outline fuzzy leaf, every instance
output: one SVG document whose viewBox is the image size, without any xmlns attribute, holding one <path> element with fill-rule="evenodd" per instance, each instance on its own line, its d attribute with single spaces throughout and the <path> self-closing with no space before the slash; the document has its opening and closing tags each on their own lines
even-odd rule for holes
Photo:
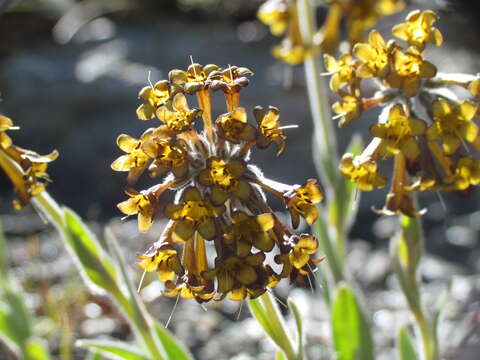
<svg viewBox="0 0 480 360">
<path fill-rule="evenodd" d="M 332 307 L 332 325 L 334 342 L 334 346 L 338 360 L 373 360 L 373 345 L 369 327 L 360 308 L 357 300 L 352 290 L 345 284 L 340 284 L 337 291 Z"/>
<path fill-rule="evenodd" d="M 111 293 L 117 292 L 116 281 L 117 275 L 115 269 L 111 260 L 101 246 L 96 238 L 78 216 L 71 209 L 64 209 L 65 223 L 65 229 L 64 234 L 66 245 L 73 255 L 79 269 L 85 281 L 89 285 L 95 290 L 101 289 Z"/>
</svg>

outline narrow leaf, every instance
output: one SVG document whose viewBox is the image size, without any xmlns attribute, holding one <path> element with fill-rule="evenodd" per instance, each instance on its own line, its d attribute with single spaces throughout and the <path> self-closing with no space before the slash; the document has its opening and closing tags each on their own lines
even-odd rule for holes
<svg viewBox="0 0 480 360">
<path fill-rule="evenodd" d="M 304 336 L 303 329 L 303 325 L 302 316 L 297 306 L 293 300 L 289 299 L 288 301 L 288 305 L 294 316 L 295 321 L 297 330 L 297 353 L 299 358 L 302 359 L 303 357 L 303 340 Z"/>
<path fill-rule="evenodd" d="M 94 290 L 102 289 L 112 293 L 119 291 L 115 285 L 116 273 L 113 264 L 104 250 L 103 250 L 95 236 L 91 233 L 87 227 L 75 213 L 68 209 L 64 209 L 65 223 L 65 230 L 64 237 L 67 247 L 71 252 L 86 283 L 91 286 Z"/>
<path fill-rule="evenodd" d="M 194 359 L 193 355 L 189 352 L 187 348 L 183 346 L 180 341 L 173 336 L 162 324 L 156 323 L 155 325 L 155 329 L 159 340 L 162 344 L 170 360 L 189 360 Z"/>
<path fill-rule="evenodd" d="M 109 359 L 118 360 L 149 360 L 149 358 L 139 349 L 133 345 L 121 341 L 113 340 L 78 340 L 76 343 L 77 346 L 89 349 L 90 351 L 94 351 L 104 356 Z"/>
<path fill-rule="evenodd" d="M 287 360 L 287 359 L 283 351 L 281 350 L 277 350 L 276 355 L 276 360 Z"/>
<path fill-rule="evenodd" d="M 46 344 L 44 344 L 44 342 L 39 339 L 29 339 L 26 344 L 24 353 L 25 352 L 24 356 L 25 360 L 49 360 L 50 358 Z"/>
<path fill-rule="evenodd" d="M 23 301 L 23 294 L 19 291 L 14 291 L 9 284 L 2 283 L 2 288 L 0 294 L 0 298 L 2 299 L 0 311 L 0 337 L 4 338 L 6 342 L 18 349 L 23 351 L 25 345 L 28 339 L 31 335 L 31 317 Z"/>
<path fill-rule="evenodd" d="M 352 290 L 345 284 L 341 284 L 338 288 L 332 307 L 332 323 L 334 346 L 338 360 L 369 360 L 373 359 L 373 346 L 369 327 L 360 308 L 357 300 Z"/>
<path fill-rule="evenodd" d="M 401 327 L 398 334 L 397 339 L 397 348 L 400 360 L 418 360 L 418 357 L 414 347 L 411 335 L 405 327 Z"/>
</svg>

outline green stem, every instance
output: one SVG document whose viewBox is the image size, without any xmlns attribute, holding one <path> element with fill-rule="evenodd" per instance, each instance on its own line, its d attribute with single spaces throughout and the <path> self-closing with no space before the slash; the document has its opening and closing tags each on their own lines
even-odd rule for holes
<svg viewBox="0 0 480 360">
<path fill-rule="evenodd" d="M 116 301 L 141 337 L 143 342 L 153 359 L 163 360 L 164 359 L 152 334 L 154 333 L 153 324 L 145 318 L 144 314 L 132 305 L 130 301 L 123 293 L 119 284 L 109 284 L 113 287 L 110 295 L 114 297 Z M 62 236 L 64 238 L 68 236 L 68 231 L 66 227 L 66 223 L 63 211 L 57 202 L 45 191 L 43 191 L 32 199 L 32 203 L 42 215 L 46 217 L 55 227 Z"/>
<path fill-rule="evenodd" d="M 314 143 L 316 146 L 319 154 L 320 160 L 318 164 L 321 175 L 324 179 L 325 185 L 329 187 L 328 191 L 331 196 L 336 187 L 338 177 L 337 172 L 338 156 L 336 140 L 329 106 L 328 95 L 325 90 L 325 85 L 320 75 L 322 71 L 322 69 L 316 56 L 312 55 L 305 59 L 304 66 L 310 107 L 313 120 L 314 130 Z M 309 0 L 298 0 L 298 14 L 303 41 L 306 46 L 313 47 L 313 38 L 316 31 L 315 16 L 314 9 Z"/>
<path fill-rule="evenodd" d="M 320 215 L 315 225 L 316 230 L 322 250 L 325 254 L 326 259 L 329 267 L 331 271 L 335 284 L 337 284 L 344 280 L 343 268 L 339 259 L 338 254 L 335 247 L 332 242 L 328 224 L 325 220 L 324 216 L 322 211 L 322 215 Z"/>
<path fill-rule="evenodd" d="M 272 325 L 275 330 L 276 335 L 278 344 L 282 344 L 282 349 L 289 360 L 296 360 L 297 358 L 293 345 L 287 332 L 286 326 L 284 322 L 274 298 L 268 291 L 259 298 L 267 314 Z"/>
<path fill-rule="evenodd" d="M 394 269 L 397 276 L 408 305 L 415 319 L 417 331 L 421 345 L 421 360 L 438 360 L 438 346 L 434 332 L 429 323 L 422 305 L 420 287 L 418 276 L 418 266 L 420 262 L 423 251 L 423 241 L 421 221 L 419 217 L 413 218 L 405 216 L 401 216 L 401 233 L 393 240 L 392 247 L 392 253 L 394 265 Z"/>
</svg>

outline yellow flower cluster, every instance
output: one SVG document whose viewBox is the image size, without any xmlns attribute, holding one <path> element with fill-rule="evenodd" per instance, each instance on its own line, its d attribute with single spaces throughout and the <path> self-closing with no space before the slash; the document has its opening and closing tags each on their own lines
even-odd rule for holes
<svg viewBox="0 0 480 360">
<path fill-rule="evenodd" d="M 12 140 L 6 133 L 6 131 L 19 129 L 13 123 L 11 119 L 5 116 L 0 114 L 0 166 L 13 185 L 16 198 L 13 202 L 14 209 L 18 210 L 28 203 L 32 197 L 38 195 L 44 190 L 46 185 L 51 181 L 46 171 L 49 163 L 58 157 L 58 152 L 54 151 L 47 155 L 42 156 L 33 151 L 21 148 L 13 144 Z"/>
<path fill-rule="evenodd" d="M 267 0 L 259 9 L 257 14 L 260 21 L 269 26 L 272 34 L 276 36 L 285 36 L 281 43 L 272 49 L 273 56 L 290 65 L 297 65 L 303 63 L 306 57 L 321 51 L 325 53 L 334 53 L 339 45 L 342 20 L 346 25 L 349 46 L 353 46 L 358 42 L 363 40 L 365 31 L 374 25 L 381 16 L 390 15 L 403 9 L 406 3 L 402 0 L 328 0 L 329 7 L 324 24 L 317 32 L 313 40 L 313 46 L 309 46 L 304 43 L 300 30 L 296 0 Z"/>
<path fill-rule="evenodd" d="M 260 6 L 257 15 L 260 21 L 269 26 L 272 34 L 276 36 L 285 36 L 279 45 L 272 47 L 272 55 L 276 58 L 290 65 L 298 65 L 304 62 L 305 58 L 313 53 L 314 49 L 309 48 L 303 41 L 299 26 L 299 21 L 297 8 L 295 0 L 268 0 Z"/>
<path fill-rule="evenodd" d="M 408 15 L 405 22 L 394 26 L 392 30 L 393 35 L 407 43 L 408 47 L 404 48 L 394 40 L 387 41 L 375 30 L 370 32 L 367 43 L 357 43 L 350 53 L 343 54 L 337 59 L 329 55 L 324 56 L 326 69 L 331 76 L 330 88 L 342 98 L 332 106 L 341 127 L 367 110 L 380 104 L 383 108 L 378 123 L 371 125 L 369 130 L 373 138 L 361 155 L 355 157 L 351 154 L 344 154 L 339 168 L 345 177 L 357 183 L 359 189 L 365 191 L 384 187 L 389 181 L 378 173 L 378 161 L 394 157 L 392 186 L 383 209 L 375 211 L 385 215 L 402 214 L 410 216 L 420 215 L 425 211 L 416 211 L 410 191 L 441 190 L 466 190 L 469 186 L 480 184 L 480 161 L 471 157 L 470 147 L 480 150 L 478 127 L 474 121 L 478 114 L 478 99 L 480 81 L 478 76 L 459 74 L 438 74 L 436 67 L 424 58 L 427 44 L 440 46 L 443 40 L 442 35 L 434 25 L 438 18 L 435 12 L 415 10 Z M 368 79 L 375 79 L 375 83 L 380 85 L 373 98 L 362 97 L 362 83 Z M 470 91 L 473 96 L 469 99 L 460 100 L 448 86 L 460 86 Z"/>
<path fill-rule="evenodd" d="M 308 224 L 314 223 L 319 215 L 316 205 L 324 196 L 315 180 L 309 180 L 303 185 L 290 186 L 266 178 L 257 167 L 248 163 L 253 146 L 263 149 L 275 142 L 278 155 L 284 151 L 286 135 L 279 119 L 279 110 L 271 106 L 266 110 L 259 106 L 254 108 L 252 114 L 256 121 L 256 126 L 249 123 L 247 110 L 239 106 L 240 92 L 249 82 L 248 76 L 254 74 L 248 68 L 232 66 L 222 69 L 216 65 L 191 64 L 186 71 L 176 69 L 170 72 L 168 78 L 146 87 L 140 91 L 139 97 L 143 102 L 136 111 L 140 120 L 158 119 L 161 125 L 147 129 L 138 139 L 122 133 L 116 141 L 124 154 L 112 163 L 112 170 L 128 172 L 126 194 L 130 197 L 117 205 L 126 216 L 137 215 L 139 232 L 148 231 L 156 217 L 168 220 L 160 240 L 139 257 L 139 264 L 145 271 L 156 272 L 165 286 L 164 295 L 195 299 L 199 302 L 229 298 L 235 300 L 259 296 L 283 278 L 300 281 L 302 276 L 315 269 L 317 260 L 312 258 L 318 247 L 318 240 L 310 234 L 297 235 L 277 217 L 267 203 L 262 188 L 282 201 L 291 214 L 293 228 L 297 228 L 302 216 Z M 214 91 L 221 91 L 224 95 L 227 112 L 213 118 L 210 94 Z M 145 171 L 154 179 L 160 179 L 159 183 L 145 190 L 137 191 L 133 187 Z M 175 200 L 172 204 L 161 200 L 162 194 L 169 189 L 176 192 Z M 265 259 L 270 252 L 281 270 L 275 272 Z M 198 108 L 190 108 L 186 98 L 192 94 L 197 98 Z M 210 260 L 207 254 L 214 254 L 215 258 Z"/>
</svg>

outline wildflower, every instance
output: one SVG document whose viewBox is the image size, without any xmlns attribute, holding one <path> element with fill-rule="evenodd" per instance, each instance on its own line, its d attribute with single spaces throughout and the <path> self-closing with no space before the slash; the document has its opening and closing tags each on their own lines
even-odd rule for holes
<svg viewBox="0 0 480 360">
<path fill-rule="evenodd" d="M 330 55 L 324 54 L 324 60 L 326 69 L 332 76 L 330 80 L 330 87 L 332 91 L 337 92 L 341 87 L 349 85 L 353 85 L 356 79 L 355 74 L 355 70 L 352 64 L 352 57 L 348 54 L 344 54 L 340 57 L 338 61 Z"/>
<path fill-rule="evenodd" d="M 297 228 L 299 224 L 299 216 L 301 215 L 306 221 L 310 225 L 314 223 L 318 216 L 318 210 L 315 204 L 319 203 L 323 198 L 323 194 L 318 186 L 315 179 L 311 179 L 301 186 L 297 186 L 293 189 L 285 194 L 284 195 L 290 213 L 292 218 L 292 224 L 293 228 Z"/>
<path fill-rule="evenodd" d="M 148 86 L 143 88 L 139 93 L 138 97 L 145 101 L 145 103 L 139 106 L 136 112 L 137 116 L 140 120 L 149 120 L 154 118 L 156 111 L 164 105 L 170 100 L 170 87 L 167 81 L 159 81 L 153 86 Z"/>
<path fill-rule="evenodd" d="M 251 194 L 251 188 L 247 181 L 241 178 L 245 173 L 246 169 L 246 164 L 240 160 L 231 160 L 227 162 L 217 157 L 212 157 L 207 160 L 207 168 L 201 171 L 199 175 L 199 181 L 202 185 L 211 186 L 211 200 L 213 204 L 219 205 L 223 204 L 232 194 L 238 198 L 245 200 L 249 198 Z"/>
<path fill-rule="evenodd" d="M 161 281 L 165 283 L 164 295 L 193 299 L 199 302 L 229 298 L 235 300 L 259 296 L 285 278 L 301 281 L 301 277 L 316 269 L 312 251 L 308 252 L 309 262 L 301 270 L 287 266 L 278 274 L 268 265 L 267 254 L 277 253 L 301 257 L 302 250 L 292 250 L 298 242 L 288 240 L 294 236 L 293 231 L 276 217 L 266 200 L 263 189 L 282 201 L 291 213 L 294 227 L 298 226 L 300 215 L 311 225 L 319 215 L 316 205 L 324 196 L 314 179 L 301 186 L 291 186 L 268 179 L 254 165 L 249 164 L 250 152 L 255 146 L 263 150 L 273 142 L 278 146 L 277 156 L 284 150 L 286 137 L 279 119 L 279 110 L 271 105 L 265 113 L 262 107 L 256 107 L 253 112 L 258 127 L 250 126 L 246 108 L 239 106 L 240 91 L 244 89 L 252 72 L 246 68 L 233 66 L 223 69 L 215 65 L 192 64 L 187 71 L 172 70 L 167 81 L 169 96 L 165 103 L 154 109 L 160 124 L 145 131 L 139 139 L 124 135 L 119 136 L 118 144 L 125 153 L 111 165 L 114 170 L 132 172 L 126 192 L 129 198 L 117 205 L 126 216 L 137 215 L 139 231 L 147 231 L 157 216 L 164 216 L 169 220 L 159 240 L 143 255 L 139 255 L 140 267 L 147 271 L 157 271 Z M 212 120 L 211 91 L 222 90 L 225 97 L 226 112 Z M 146 171 L 152 179 L 162 179 L 159 183 L 145 190 L 138 191 L 132 188 L 133 182 Z M 199 108 L 190 109 L 187 104 L 187 95 L 196 95 Z M 162 201 L 163 193 L 169 189 L 176 193 L 173 202 Z M 192 123 L 201 114 L 203 129 Z M 215 260 L 207 258 L 215 253 Z M 317 240 L 309 235 L 313 244 Z"/>
<path fill-rule="evenodd" d="M 354 158 L 352 154 L 347 153 L 343 155 L 339 168 L 342 174 L 348 179 L 355 182 L 359 190 L 366 191 L 370 191 L 375 189 L 382 188 L 386 185 L 387 181 L 388 180 L 378 174 L 378 166 L 375 160 L 371 158 L 358 156 Z"/>
<path fill-rule="evenodd" d="M 155 243 L 144 255 L 136 255 L 140 259 L 139 266 L 147 272 L 157 272 L 161 281 L 173 280 L 175 274 L 180 276 L 185 273 L 176 250 L 170 244 L 163 244 L 157 248 Z"/>
<path fill-rule="evenodd" d="M 259 20 L 270 27 L 270 30 L 273 35 L 280 36 L 284 34 L 287 29 L 288 25 L 288 21 L 290 16 L 289 10 L 291 1 L 287 0 L 269 0 L 262 4 L 257 13 Z"/>
<path fill-rule="evenodd" d="M 395 25 L 392 30 L 393 35 L 400 39 L 407 41 L 411 46 L 415 46 L 421 50 L 425 47 L 426 43 L 430 43 L 440 47 L 443 41 L 442 33 L 432 25 L 438 20 L 438 16 L 431 10 L 419 11 L 421 10 L 415 10 L 408 14 L 405 23 Z"/>
<path fill-rule="evenodd" d="M 340 166 L 340 171 L 347 178 L 356 182 L 358 189 L 368 191 L 384 187 L 390 180 L 391 186 L 383 208 L 374 210 L 381 215 L 403 214 L 409 216 L 420 216 L 425 210 L 416 210 L 413 191 L 452 191 L 467 188 L 471 185 L 478 185 L 476 174 L 476 162 L 462 151 L 470 152 L 470 147 L 480 151 L 479 131 L 475 119 L 478 109 L 478 100 L 462 99 L 450 90 L 450 86 L 459 86 L 468 90 L 476 97 L 479 87 L 478 76 L 463 74 L 445 74 L 437 71 L 436 66 L 425 59 L 425 49 L 430 43 L 439 47 L 442 43 L 442 34 L 433 25 L 437 20 L 437 15 L 430 10 L 422 11 L 416 10 L 408 15 L 405 23 L 394 26 L 392 31 L 395 36 L 407 42 L 409 46 L 406 50 L 394 40 L 385 41 L 381 35 L 373 29 L 369 36 L 368 43 L 359 43 L 354 46 L 352 54 L 343 55 L 350 67 L 358 78 L 351 84 L 336 73 L 335 87 L 342 99 L 331 107 L 341 119 L 338 125 L 342 126 L 374 106 L 382 106 L 378 122 L 370 126 L 370 134 L 374 137 L 361 155 L 355 157 L 351 154 L 344 154 Z M 378 174 L 381 161 L 393 158 L 394 168 L 392 176 L 388 179 Z M 373 98 L 363 97 L 363 83 L 373 78 L 378 88 Z"/>
<path fill-rule="evenodd" d="M 383 78 L 389 72 L 389 49 L 382 36 L 377 31 L 373 30 L 369 33 L 368 43 L 357 43 L 353 49 L 353 52 L 356 57 L 362 61 L 362 63 L 358 68 L 356 72 L 357 76 L 364 78 L 376 77 Z"/>
<path fill-rule="evenodd" d="M 223 207 L 215 207 L 211 205 L 203 199 L 199 190 L 193 187 L 189 187 L 183 191 L 179 204 L 167 204 L 165 211 L 165 215 L 172 220 L 176 220 L 174 233 L 177 239 L 185 241 L 189 240 L 194 235 L 195 229 L 204 239 L 211 239 L 215 236 L 216 232 L 214 221 L 214 217 L 219 215 L 226 209 Z"/>
<path fill-rule="evenodd" d="M 389 113 L 387 122 L 375 124 L 370 127 L 370 131 L 373 136 L 383 139 L 383 145 L 389 155 L 392 155 L 401 152 L 409 159 L 414 159 L 418 157 L 420 153 L 419 147 L 415 140 L 415 136 L 423 135 L 426 130 L 426 123 L 422 120 L 407 117 L 402 105 L 398 104 L 391 108 Z"/>
<path fill-rule="evenodd" d="M 171 134 L 177 134 L 185 131 L 191 128 L 193 124 L 193 120 L 202 112 L 198 109 L 189 109 L 185 95 L 180 93 L 175 95 L 171 104 L 169 102 L 169 106 L 164 106 L 156 110 L 156 112 L 158 119 L 165 123 L 167 128 L 173 133 Z"/>
<path fill-rule="evenodd" d="M 224 234 L 224 239 L 227 244 L 232 245 L 235 241 L 236 252 L 239 257 L 245 257 L 251 250 L 252 246 L 264 252 L 270 252 L 274 246 L 274 242 L 268 231 L 272 229 L 275 221 L 273 215 L 269 213 L 262 214 L 255 216 L 250 216 L 241 211 L 238 211 L 232 215 L 232 223 L 230 229 Z"/>
<path fill-rule="evenodd" d="M 453 154 L 459 147 L 463 139 L 471 143 L 477 138 L 478 132 L 478 126 L 472 121 L 477 111 L 478 105 L 472 102 L 467 101 L 457 104 L 452 103 L 444 99 L 441 99 L 433 104 L 433 115 L 435 122 L 431 124 L 427 131 L 427 135 L 430 140 L 435 140 L 439 138 L 443 139 L 443 148 L 446 154 Z"/>
<path fill-rule="evenodd" d="M 111 164 L 111 168 L 116 171 L 128 171 L 128 183 L 131 184 L 135 183 L 151 162 L 151 158 L 141 150 L 142 140 L 136 139 L 125 134 L 123 134 L 117 137 L 117 144 L 121 150 L 122 150 L 128 154 L 123 155 L 118 158 Z"/>
<path fill-rule="evenodd" d="M 223 114 L 219 116 L 216 122 L 219 130 L 219 135 L 223 138 L 235 144 L 238 144 L 243 141 L 251 141 L 255 139 L 256 135 L 255 128 L 254 130 L 253 126 L 247 123 L 247 115 L 245 109 L 241 107 L 237 107 L 233 112 Z"/>
<path fill-rule="evenodd" d="M 463 157 L 459 159 L 455 169 L 455 173 L 451 176 L 445 179 L 445 183 L 447 184 L 447 188 L 454 190 L 465 190 L 471 186 L 475 186 L 480 184 L 480 161 L 473 159 L 469 157 Z"/>
<path fill-rule="evenodd" d="M 285 146 L 285 142 L 286 136 L 284 132 L 281 128 L 281 125 L 278 120 L 280 115 L 277 107 L 269 106 L 267 114 L 265 114 L 263 107 L 258 106 L 254 108 L 254 112 L 255 118 L 257 122 L 259 130 L 259 136 L 257 141 L 257 145 L 261 148 L 265 148 L 269 146 L 272 142 L 275 142 L 277 146 L 277 156 L 281 154 L 284 150 Z"/>
<path fill-rule="evenodd" d="M 12 139 L 4 132 L 18 129 L 10 118 L 0 114 L 0 167 L 4 172 L 12 183 L 16 197 L 13 203 L 14 209 L 19 210 L 30 201 L 31 198 L 36 196 L 43 192 L 46 186 L 51 180 L 47 173 L 48 164 L 53 161 L 59 156 L 56 150 L 47 155 L 40 155 L 31 150 L 24 149 L 14 144 Z"/>
<path fill-rule="evenodd" d="M 385 81 L 393 88 L 400 88 L 406 97 L 412 97 L 418 94 L 421 84 L 422 79 L 434 77 L 437 71 L 435 66 L 431 63 L 423 59 L 423 56 L 417 48 L 411 46 L 405 53 L 399 49 L 395 49 L 393 55 L 392 72 Z"/>
<path fill-rule="evenodd" d="M 152 224 L 155 213 L 155 206 L 150 194 L 145 192 L 143 193 L 139 193 L 131 189 L 126 191 L 127 195 L 131 198 L 122 202 L 117 205 L 120 211 L 122 211 L 125 215 L 129 216 L 138 214 L 138 228 L 140 232 L 144 232 L 148 231 Z"/>
<path fill-rule="evenodd" d="M 363 110 L 363 104 L 362 100 L 359 96 L 359 92 L 357 90 L 354 94 L 350 94 L 346 92 L 339 90 L 339 95 L 343 98 L 337 102 L 332 105 L 332 109 L 337 115 L 334 117 L 340 119 L 338 126 L 342 127 L 348 124 L 352 120 L 359 117 Z"/>
</svg>

